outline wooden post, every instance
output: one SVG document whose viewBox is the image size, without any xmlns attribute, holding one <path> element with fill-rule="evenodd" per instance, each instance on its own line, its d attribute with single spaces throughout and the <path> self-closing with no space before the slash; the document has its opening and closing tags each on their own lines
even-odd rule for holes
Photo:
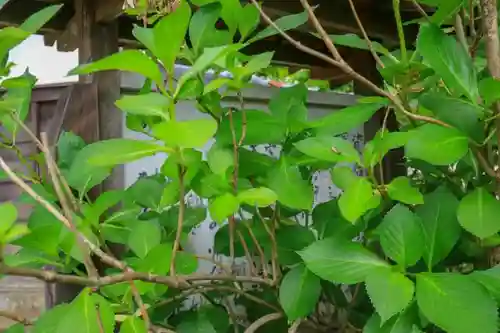
<svg viewBox="0 0 500 333">
<path fill-rule="evenodd" d="M 76 110 L 67 115 L 67 119 L 63 119 L 65 130 L 74 131 L 86 139 L 87 143 L 122 136 L 123 114 L 113 106 L 120 95 L 120 73 L 116 71 L 107 71 L 94 74 L 80 76 L 75 93 L 79 95 L 74 98 L 73 102 L 78 105 L 71 107 Z M 95 20 L 99 5 L 103 4 L 103 0 L 74 0 L 75 12 L 75 19 L 78 27 L 79 63 L 83 64 L 95 61 L 110 55 L 119 51 L 118 42 L 118 24 L 116 20 L 99 24 Z M 81 291 L 81 287 L 63 284 L 56 284 L 54 294 L 49 297 L 50 306 L 70 301 Z M 117 167 L 101 188 L 92 195 L 98 195 L 101 190 L 122 189 L 124 185 L 124 171 L 123 167 Z"/>
<path fill-rule="evenodd" d="M 383 179 L 386 184 L 398 176 L 405 176 L 407 173 L 404 163 L 404 150 L 400 148 L 391 151 L 387 154 L 382 163 Z M 353 58 L 354 62 L 351 64 L 356 71 L 378 85 L 382 85 L 382 79 L 376 67 L 376 63 L 371 54 L 367 52 L 360 52 Z M 375 135 L 382 127 L 386 109 L 378 110 L 374 116 L 364 127 L 364 140 L 367 142 L 373 139 Z M 358 82 L 354 82 L 354 92 L 358 95 L 365 96 L 374 95 L 373 90 Z M 392 111 L 388 117 L 386 125 L 387 130 L 392 131 L 398 130 L 398 124 L 395 116 Z M 380 180 L 379 174 L 376 174 L 377 179 Z"/>
</svg>

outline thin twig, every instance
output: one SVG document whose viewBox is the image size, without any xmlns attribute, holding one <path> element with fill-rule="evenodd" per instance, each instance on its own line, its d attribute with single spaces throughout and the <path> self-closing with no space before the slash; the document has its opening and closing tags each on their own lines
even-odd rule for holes
<svg viewBox="0 0 500 333">
<path fill-rule="evenodd" d="M 364 38 L 373 57 L 377 63 L 381 68 L 385 68 L 385 66 L 375 50 L 373 44 L 366 31 L 360 19 L 358 14 L 353 0 L 349 0 L 350 7 L 359 28 Z"/>
<path fill-rule="evenodd" d="M 428 20 L 430 19 L 425 11 L 416 0 L 411 0 L 411 1 L 413 5 L 417 10 L 420 14 Z"/>
<path fill-rule="evenodd" d="M 232 137 L 234 166 L 233 177 L 233 190 L 236 195 L 237 190 L 238 172 L 239 165 L 238 164 L 239 159 L 238 158 L 238 143 L 236 139 L 236 135 L 235 130 L 233 116 L 233 108 L 229 108 L 228 116 L 229 118 L 230 126 Z M 229 218 L 229 225 L 230 257 L 233 262 L 235 257 L 235 243 L 234 238 L 235 234 L 236 222 L 234 214 Z"/>
<path fill-rule="evenodd" d="M 3 317 L 15 322 L 22 324 L 26 326 L 32 326 L 34 322 L 29 319 L 21 316 L 16 313 L 5 310 L 0 310 L 0 317 Z"/>
<path fill-rule="evenodd" d="M 266 262 L 266 258 L 263 250 L 259 243 L 258 239 L 256 238 L 255 234 L 250 226 L 249 227 L 246 223 L 244 224 L 251 237 L 254 243 L 259 254 L 264 278 L 268 278 L 268 271 Z"/>
<path fill-rule="evenodd" d="M 182 234 L 183 222 L 184 218 L 185 206 L 185 187 L 184 183 L 185 169 L 183 166 L 179 165 L 178 175 L 179 179 L 179 210 L 178 214 L 176 235 L 173 247 L 171 263 L 170 264 L 170 272 L 171 276 L 175 276 L 176 274 L 175 261 L 177 252 L 180 247 L 180 241 Z"/>
<path fill-rule="evenodd" d="M 264 227 L 271 240 L 272 248 L 271 247 L 272 254 L 271 258 L 272 268 L 273 281 L 277 281 L 278 277 L 278 273 L 277 262 L 278 258 L 277 249 L 277 244 L 275 234 L 275 226 L 274 228 L 275 222 L 273 217 L 272 224 L 273 227 L 271 231 L 264 218 L 257 207 L 256 208 L 256 213 L 259 218 L 263 224 Z M 276 207 L 275 208 L 275 218 L 277 215 L 277 210 L 280 208 Z"/>
<path fill-rule="evenodd" d="M 240 104 L 240 112 L 242 112 L 242 131 L 240 139 L 238 143 L 238 146 L 242 146 L 244 141 L 246 137 L 247 129 L 247 117 L 244 102 L 243 96 L 240 90 L 239 92 L 238 90 L 237 94 Z"/>
<path fill-rule="evenodd" d="M 244 333 L 255 333 L 259 328 L 263 326 L 269 322 L 280 319 L 283 317 L 282 313 L 271 313 L 260 318 L 254 322 L 246 329 Z"/>
</svg>

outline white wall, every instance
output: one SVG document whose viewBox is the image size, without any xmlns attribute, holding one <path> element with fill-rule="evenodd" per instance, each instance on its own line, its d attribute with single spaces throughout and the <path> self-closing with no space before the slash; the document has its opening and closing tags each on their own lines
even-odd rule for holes
<svg viewBox="0 0 500 333">
<path fill-rule="evenodd" d="M 48 47 L 44 45 L 43 37 L 38 35 L 33 35 L 11 51 L 10 60 L 17 64 L 13 69 L 11 75 L 21 75 L 28 67 L 32 74 L 38 78 L 38 84 L 44 84 L 57 83 L 71 81 L 77 81 L 77 77 L 67 77 L 67 73 L 78 64 L 78 52 L 58 52 L 55 47 Z"/>
</svg>

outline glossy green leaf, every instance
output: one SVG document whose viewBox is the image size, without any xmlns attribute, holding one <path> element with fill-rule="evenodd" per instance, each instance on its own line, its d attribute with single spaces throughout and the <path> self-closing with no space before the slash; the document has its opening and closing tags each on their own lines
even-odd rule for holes
<svg viewBox="0 0 500 333">
<path fill-rule="evenodd" d="M 163 118 L 165 120 L 169 120 L 168 109 L 170 105 L 171 101 L 169 98 L 159 93 L 152 92 L 152 93 L 136 95 L 126 95 L 121 98 L 115 102 L 116 106 L 123 111 L 127 113 L 132 114 L 146 116 L 155 116 Z"/>
<path fill-rule="evenodd" d="M 221 223 L 226 219 L 235 213 L 236 213 L 239 207 L 239 202 L 237 198 L 233 195 L 229 193 L 226 193 L 213 199 L 209 203 L 209 211 L 211 218 L 215 220 L 216 222 Z"/>
<path fill-rule="evenodd" d="M 5 244 L 9 244 L 22 237 L 30 233 L 30 230 L 26 224 L 16 224 L 11 227 L 1 238 L 2 240 Z"/>
<path fill-rule="evenodd" d="M 475 190 L 465 196 L 460 202 L 457 213 L 458 221 L 462 227 L 474 235 L 482 239 L 487 238 L 496 234 L 500 231 L 500 220 L 498 219 L 500 212 L 500 202 L 484 188 L 476 188 Z"/>
<path fill-rule="evenodd" d="M 243 129 L 243 121 L 246 117 L 246 133 L 243 142 L 244 145 L 255 145 L 268 143 L 271 144 L 277 144 L 282 142 L 285 138 L 285 132 L 286 130 L 280 121 L 271 115 L 265 112 L 257 110 L 244 110 L 246 111 L 233 112 L 232 116 L 233 118 L 234 130 L 237 142 L 241 140 Z M 218 132 L 216 138 L 219 143 L 228 145 L 232 145 L 233 140 L 231 128 L 231 123 L 229 117 L 225 116 L 220 123 Z"/>
<path fill-rule="evenodd" d="M 338 166 L 331 170 L 331 177 L 333 182 L 338 188 L 342 190 L 346 190 L 358 182 L 360 177 L 356 175 L 352 167 L 344 166 Z"/>
<path fill-rule="evenodd" d="M 336 283 L 353 284 L 361 282 L 365 280 L 367 276 L 379 270 L 385 270 L 389 269 L 389 265 L 384 261 L 358 243 L 331 238 L 317 241 L 303 250 L 298 252 L 308 269 L 323 279 Z"/>
<path fill-rule="evenodd" d="M 79 151 L 85 147 L 85 141 L 80 137 L 76 135 L 71 132 L 67 132 L 63 131 L 60 135 L 58 139 L 57 146 L 57 163 L 60 168 L 70 168 Z"/>
<path fill-rule="evenodd" d="M 413 304 L 400 314 L 392 318 L 383 324 L 380 316 L 375 312 L 366 324 L 363 329 L 363 333 L 423 333 L 419 328 L 420 322 L 421 321 L 418 315 L 417 307 L 413 305 Z"/>
<path fill-rule="evenodd" d="M 382 270 L 368 275 L 366 282 L 366 288 L 371 301 L 380 317 L 383 324 L 385 322 L 395 315 L 402 312 L 409 305 L 413 298 L 414 294 L 414 285 L 412 281 L 399 272 L 393 272 L 389 270 Z"/>
<path fill-rule="evenodd" d="M 130 316 L 121 324 L 120 329 L 120 333 L 147 333 L 146 325 L 144 321 L 142 319 L 132 316 Z"/>
<path fill-rule="evenodd" d="M 208 316 L 199 314 L 193 314 L 193 316 L 189 317 L 189 320 L 183 320 L 180 324 L 176 326 L 176 332 L 179 333 L 218 333 L 211 322 Z"/>
<path fill-rule="evenodd" d="M 486 106 L 489 106 L 500 99 L 500 81 L 496 79 L 491 77 L 487 77 L 479 82 L 479 89 L 480 95 L 483 99 Z"/>
<path fill-rule="evenodd" d="M 454 273 L 438 273 L 436 274 L 424 273 L 417 275 L 417 280 L 416 295 L 419 307 L 425 317 L 437 326 L 447 332 L 452 333 L 465 333 L 476 332 L 493 333 L 498 332 L 497 309 L 495 302 L 482 287 L 470 277 Z"/>
<path fill-rule="evenodd" d="M 241 40 L 245 40 L 257 27 L 260 22 L 260 14 L 258 10 L 252 3 L 247 3 L 240 11 L 240 18 L 238 21 L 238 28 L 241 36 Z"/>
<path fill-rule="evenodd" d="M 341 35 L 329 35 L 330 39 L 337 45 L 341 46 L 370 51 L 370 46 L 365 39 L 355 34 L 343 34 Z M 387 54 L 390 52 L 383 45 L 375 41 L 371 41 L 371 46 L 374 51 L 380 54 Z M 322 38 L 317 34 L 313 34 L 319 38 Z"/>
<path fill-rule="evenodd" d="M 125 50 L 88 64 L 81 65 L 70 71 L 68 75 L 84 75 L 102 71 L 117 70 L 137 73 L 151 79 L 160 85 L 163 85 L 163 80 L 162 75 L 157 64 L 144 53 L 138 50 Z"/>
<path fill-rule="evenodd" d="M 228 169 L 234 166 L 234 154 L 232 150 L 228 148 L 222 147 L 216 144 L 214 144 L 209 151 L 207 155 L 207 161 L 210 168 L 213 173 L 220 175 L 225 175 Z"/>
<path fill-rule="evenodd" d="M 457 211 L 459 203 L 452 193 L 445 189 L 439 189 L 434 192 L 424 196 L 424 204 L 417 207 L 416 212 L 420 218 L 422 223 L 425 242 L 425 248 L 423 257 L 429 269 L 442 260 L 447 257 L 457 242 L 461 233 L 461 229 L 457 219 Z"/>
<path fill-rule="evenodd" d="M 40 10 L 33 14 L 20 25 L 19 28 L 31 34 L 37 33 L 48 22 L 56 15 L 63 6 L 63 4 L 54 5 L 48 6 Z"/>
<path fill-rule="evenodd" d="M 285 32 L 289 30 L 294 29 L 304 24 L 308 21 L 308 14 L 305 10 L 303 12 L 286 16 L 281 17 L 274 21 L 275 25 L 283 32 Z M 257 41 L 280 33 L 278 30 L 271 26 L 268 27 L 261 31 L 255 36 L 250 40 L 250 44 Z"/>
<path fill-rule="evenodd" d="M 175 61 L 184 42 L 189 23 L 191 16 L 191 8 L 189 4 L 186 0 L 182 0 L 174 11 L 162 17 L 156 24 L 153 31 L 154 36 L 155 54 L 162 62 L 168 72 L 172 71 L 174 67 Z M 168 35 L 168 42 L 165 41 Z"/>
<path fill-rule="evenodd" d="M 5 59 L 7 56 L 9 51 L 21 43 L 31 35 L 30 33 L 17 27 L 6 27 L 0 30 L 0 59 Z"/>
<path fill-rule="evenodd" d="M 305 210 L 312 210 L 314 194 L 312 185 L 308 180 L 304 180 L 297 166 L 290 164 L 283 158 L 274 168 L 270 170 L 267 180 L 267 186 L 276 193 L 280 202 L 286 206 L 296 209 Z"/>
<path fill-rule="evenodd" d="M 417 49 L 422 56 L 424 60 L 443 80 L 447 86 L 459 96 L 464 95 L 468 97 L 470 101 L 476 102 L 479 96 L 478 91 L 476 75 L 471 59 L 465 49 L 458 43 L 454 37 L 446 35 L 441 29 L 434 25 L 428 24 L 424 24 L 420 26 L 420 30 L 417 42 Z"/>
<path fill-rule="evenodd" d="M 230 43 L 232 35 L 227 31 L 216 29 L 215 25 L 221 14 L 222 7 L 220 3 L 216 2 L 201 7 L 196 11 L 190 21 L 189 28 L 189 34 L 193 49 L 196 53 L 200 53 L 205 48 L 218 46 Z"/>
<path fill-rule="evenodd" d="M 500 303 L 500 265 L 498 265 L 486 270 L 476 270 L 470 275 L 474 280 L 478 282 L 486 288 L 491 296 L 495 298 Z"/>
<path fill-rule="evenodd" d="M 359 155 L 357 151 L 354 147 L 351 142 L 339 137 L 318 136 L 305 139 L 294 144 L 295 148 L 304 154 L 321 160 L 332 162 L 347 162 L 360 163 Z"/>
<path fill-rule="evenodd" d="M 305 266 L 299 265 L 288 272 L 284 277 L 280 285 L 279 292 L 279 300 L 282 307 L 287 316 L 288 320 L 292 321 L 307 316 L 313 312 L 321 294 L 321 288 L 320 279 L 306 268 Z"/>
<path fill-rule="evenodd" d="M 10 228 L 13 226 L 17 219 L 18 215 L 17 209 L 12 203 L 9 202 L 0 204 L 0 238 L 3 238 Z"/>
<path fill-rule="evenodd" d="M 444 1 L 438 1 L 438 7 L 434 14 L 428 19 L 433 23 L 439 25 L 443 24 L 456 14 L 464 3 L 464 0 L 446 0 Z"/>
<path fill-rule="evenodd" d="M 356 180 L 349 184 L 350 186 L 345 189 L 339 200 L 339 207 L 342 214 L 346 219 L 352 223 L 354 223 L 365 213 L 370 209 L 374 208 L 373 205 L 377 206 L 381 198 L 374 191 L 370 182 L 365 178 L 356 178 Z"/>
<path fill-rule="evenodd" d="M 141 258 L 145 257 L 151 249 L 160 244 L 161 238 L 161 234 L 159 226 L 156 222 L 150 221 L 137 221 L 131 228 L 130 235 L 128 241 L 128 245 L 137 256 Z"/>
<path fill-rule="evenodd" d="M 383 158 L 389 151 L 402 147 L 407 143 L 410 138 L 411 132 L 395 132 L 379 131 L 372 140 L 366 143 L 364 148 L 363 155 L 363 160 L 365 167 L 370 168 L 374 167 L 381 162 Z"/>
<path fill-rule="evenodd" d="M 418 205 L 424 203 L 424 198 L 417 188 L 413 187 L 408 177 L 401 176 L 394 179 L 387 186 L 387 192 L 390 198 L 394 200 L 399 201 L 406 204 L 413 205 Z"/>
<path fill-rule="evenodd" d="M 149 156 L 152 156 L 160 152 L 168 152 L 169 149 L 152 142 L 148 141 L 129 139 L 110 139 L 97 142 L 89 145 L 82 149 L 81 154 L 84 154 L 88 159 L 87 163 L 93 166 L 107 167 L 130 162 Z"/>
<path fill-rule="evenodd" d="M 375 112 L 385 105 L 382 103 L 360 103 L 347 107 L 340 110 L 336 110 L 328 115 L 311 123 L 317 134 L 331 135 L 334 136 L 351 131 L 360 127 L 370 119 L 371 119 Z"/>
<path fill-rule="evenodd" d="M 454 128 L 447 128 L 442 126 L 431 124 L 427 124 L 417 128 L 413 133 L 411 138 L 405 147 L 407 157 L 411 159 L 418 159 L 434 165 L 445 166 L 456 162 L 465 156 L 468 151 L 468 141 L 467 137 Z"/>
<path fill-rule="evenodd" d="M 212 119 L 195 119 L 197 120 L 181 121 L 172 120 L 158 124 L 153 127 L 153 135 L 166 143 L 169 147 L 192 148 L 201 148 L 212 138 L 217 130 L 217 122 Z"/>
<path fill-rule="evenodd" d="M 419 217 L 412 212 L 405 206 L 398 204 L 387 213 L 382 222 L 376 230 L 380 237 L 380 242 L 385 254 L 399 264 L 406 267 L 414 265 L 422 256 L 424 249 L 424 237 Z"/>
<path fill-rule="evenodd" d="M 260 187 L 258 188 L 252 188 L 238 193 L 237 197 L 240 203 L 244 203 L 253 206 L 261 207 L 265 207 L 269 206 L 277 201 L 278 197 L 276 193 L 270 189 L 265 187 Z"/>
</svg>

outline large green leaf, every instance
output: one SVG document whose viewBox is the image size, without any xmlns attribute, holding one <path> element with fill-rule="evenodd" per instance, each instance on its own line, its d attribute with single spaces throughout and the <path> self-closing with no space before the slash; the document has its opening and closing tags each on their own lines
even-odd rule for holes
<svg viewBox="0 0 500 333">
<path fill-rule="evenodd" d="M 383 324 L 385 322 L 395 315 L 402 312 L 410 303 L 412 301 L 414 293 L 414 285 L 412 281 L 399 272 L 395 272 L 388 270 L 382 270 L 368 275 L 366 282 L 366 288 L 371 301 L 380 317 Z"/>
<path fill-rule="evenodd" d="M 275 25 L 283 32 L 285 32 L 289 30 L 294 29 L 306 23 L 309 17 L 307 12 L 303 10 L 303 12 L 286 16 L 281 17 L 274 21 Z M 253 43 L 259 40 L 264 39 L 269 37 L 281 33 L 277 29 L 272 26 L 268 26 L 268 27 L 261 31 L 250 40 L 249 43 Z"/>
<path fill-rule="evenodd" d="M 296 209 L 304 210 L 308 210 L 312 209 L 314 196 L 314 192 L 312 184 L 303 178 L 297 166 L 289 164 L 285 158 L 282 159 L 275 167 L 271 169 L 268 175 L 267 182 L 268 187 L 276 193 L 280 202 L 286 206 Z"/>
<path fill-rule="evenodd" d="M 321 288 L 320 279 L 312 273 L 303 265 L 299 265 L 288 272 L 284 277 L 280 285 L 279 292 L 279 297 L 280 303 L 287 316 L 288 320 L 292 321 L 307 316 L 313 312 L 321 294 Z"/>
<path fill-rule="evenodd" d="M 258 10 L 252 3 L 247 3 L 240 11 L 240 18 L 238 21 L 238 28 L 241 35 L 241 40 L 245 40 L 257 27 L 260 21 L 260 14 Z"/>
<path fill-rule="evenodd" d="M 227 218 L 232 215 L 236 213 L 239 207 L 239 201 L 235 196 L 230 193 L 226 193 L 222 195 L 210 200 L 209 205 L 209 210 L 211 218 L 215 220 L 216 222 L 221 223 Z"/>
<path fill-rule="evenodd" d="M 211 171 L 215 174 L 224 176 L 228 169 L 234 166 L 234 153 L 231 149 L 224 147 L 220 145 L 214 144 L 209 151 L 207 155 L 207 161 Z"/>
<path fill-rule="evenodd" d="M 500 265 L 495 266 L 489 269 L 481 271 L 479 270 L 474 271 L 471 275 L 471 277 L 484 286 L 488 290 L 489 294 L 497 300 L 497 302 L 500 302 Z"/>
<path fill-rule="evenodd" d="M 276 193 L 270 189 L 265 187 L 261 187 L 257 188 L 253 188 L 240 192 L 237 197 L 240 203 L 244 203 L 253 206 L 262 207 L 266 207 L 276 202 L 278 198 Z"/>
<path fill-rule="evenodd" d="M 421 219 L 424 234 L 425 246 L 423 257 L 430 270 L 430 268 L 448 256 L 460 237 L 461 229 L 456 217 L 459 201 L 446 189 L 439 189 L 432 193 L 425 195 L 423 205 L 417 207 L 416 212 Z"/>
<path fill-rule="evenodd" d="M 158 223 L 151 221 L 138 221 L 132 226 L 128 241 L 128 245 L 134 252 L 138 257 L 143 258 L 147 255 L 150 250 L 160 244 L 161 238 L 161 232 Z"/>
<path fill-rule="evenodd" d="M 416 293 L 418 304 L 420 309 L 427 319 L 445 331 L 451 333 L 466 333 L 475 332 L 494 333 L 498 332 L 497 309 L 495 302 L 482 287 L 470 277 L 454 273 L 442 273 L 436 274 L 424 273 L 417 275 L 417 282 Z"/>
<path fill-rule="evenodd" d="M 294 144 L 295 148 L 304 154 L 315 158 L 321 160 L 332 162 L 343 162 L 360 163 L 359 155 L 357 151 L 354 147 L 351 142 L 339 137 L 321 136 L 311 137 L 298 142 Z"/>
<path fill-rule="evenodd" d="M 459 10 L 464 2 L 464 0 L 442 0 L 438 1 L 437 8 L 433 15 L 429 18 L 430 22 L 440 25 L 444 23 L 456 14 Z"/>
<path fill-rule="evenodd" d="M 418 310 L 414 302 L 405 311 L 398 315 L 392 318 L 382 325 L 382 321 L 379 315 L 375 313 L 371 317 L 366 324 L 363 329 L 363 333 L 423 333 L 419 328 L 420 322 L 421 321 L 418 315 Z"/>
<path fill-rule="evenodd" d="M 69 72 L 69 75 L 83 75 L 101 71 L 117 70 L 137 73 L 153 80 L 159 85 L 163 86 L 163 80 L 162 75 L 157 64 L 143 52 L 138 50 L 125 50 L 88 64 L 84 64 L 77 67 Z"/>
<path fill-rule="evenodd" d="M 197 53 L 200 53 L 204 48 L 218 46 L 230 43 L 232 35 L 228 31 L 216 29 L 215 24 L 221 15 L 222 5 L 218 2 L 204 5 L 195 12 L 189 24 L 189 34 L 193 50 Z"/>
<path fill-rule="evenodd" d="M 500 231 L 500 222 L 499 218 L 500 212 L 500 202 L 484 188 L 476 188 L 475 190 L 464 197 L 460 202 L 457 213 L 458 220 L 462 227 L 474 235 L 482 239 L 487 238 L 494 235 Z"/>
<path fill-rule="evenodd" d="M 358 243 L 333 238 L 317 241 L 303 250 L 298 251 L 308 269 L 323 279 L 336 283 L 353 284 L 364 281 L 368 275 L 380 270 L 385 270 L 389 269 L 389 265 L 384 261 Z"/>
<path fill-rule="evenodd" d="M 414 265 L 422 256 L 424 249 L 424 237 L 419 218 L 405 206 L 398 204 L 387 213 L 382 222 L 376 230 L 380 237 L 380 242 L 385 254 L 399 264 L 406 267 Z"/>
<path fill-rule="evenodd" d="M 424 200 L 423 196 L 418 189 L 412 186 L 409 177 L 398 177 L 392 180 L 390 184 L 387 185 L 387 192 L 390 198 L 394 200 L 399 201 L 406 204 L 412 205 L 416 205 L 423 204 Z"/>
<path fill-rule="evenodd" d="M 354 223 L 365 213 L 370 209 L 377 207 L 380 201 L 380 197 L 379 193 L 374 191 L 370 182 L 365 178 L 358 177 L 360 178 L 354 178 L 352 182 L 350 182 L 349 187 L 345 188 L 344 192 L 338 201 L 340 210 L 343 216 L 352 223 Z"/>
<path fill-rule="evenodd" d="M 6 59 L 7 55 L 8 55 L 9 51 L 21 43 L 32 34 L 26 31 L 16 27 L 7 27 L 0 30 L 0 60 Z"/>
<path fill-rule="evenodd" d="M 320 119 L 315 121 L 311 124 L 317 134 L 334 135 L 345 133 L 358 128 L 370 119 L 371 119 L 375 112 L 385 105 L 382 103 L 359 103 L 340 110 L 335 110 L 330 114 Z"/>
<path fill-rule="evenodd" d="M 155 116 L 163 118 L 165 120 L 169 119 L 168 111 L 171 101 L 168 97 L 159 93 L 153 92 L 152 93 L 136 95 L 125 95 L 120 99 L 115 102 L 116 106 L 123 111 L 130 114 L 146 116 Z"/>
<path fill-rule="evenodd" d="M 451 97 L 447 95 L 435 93 L 427 93 L 420 97 L 419 101 L 421 105 L 435 114 L 437 118 L 455 127 L 462 132 L 477 141 L 485 140 L 480 120 L 484 114 L 484 110 L 481 106 L 472 103 L 463 99 Z"/>
<path fill-rule="evenodd" d="M 82 154 L 85 154 L 90 165 L 106 167 L 131 162 L 145 157 L 154 155 L 160 152 L 170 152 L 170 149 L 149 141 L 136 140 L 132 139 L 111 139 L 101 141 L 88 145 L 82 150 Z"/>
<path fill-rule="evenodd" d="M 366 143 L 364 148 L 363 155 L 363 160 L 365 167 L 370 168 L 374 167 L 381 162 L 383 158 L 389 151 L 402 147 L 407 143 L 411 136 L 411 132 L 395 132 L 379 131 L 372 140 Z"/>
<path fill-rule="evenodd" d="M 0 204 L 0 239 L 4 238 L 3 237 L 7 232 L 13 226 L 16 221 L 18 216 L 17 209 L 12 203 L 8 202 Z"/>
<path fill-rule="evenodd" d="M 213 137 L 217 130 L 217 122 L 212 119 L 194 119 L 196 120 L 182 121 L 171 120 L 169 121 L 163 122 L 154 126 L 152 130 L 155 137 L 165 142 L 165 144 L 171 147 L 190 148 L 201 148 Z"/>
<path fill-rule="evenodd" d="M 454 37 L 446 35 L 439 27 L 431 24 L 421 24 L 417 44 L 417 49 L 424 59 L 424 60 L 443 80 L 448 87 L 455 92 L 457 96 L 464 95 L 468 97 L 470 101 L 476 102 L 479 96 L 478 91 L 476 75 L 471 58 L 466 50 L 458 43 Z"/>
<path fill-rule="evenodd" d="M 243 142 L 244 145 L 273 144 L 281 143 L 285 139 L 286 129 L 280 121 L 271 115 L 265 112 L 257 110 L 245 110 L 245 111 L 232 112 L 233 126 L 237 142 L 239 142 L 242 136 L 244 120 L 246 119 L 246 127 L 245 136 Z M 219 129 L 217 133 L 217 141 L 223 144 L 232 144 L 233 140 L 231 127 L 231 122 L 229 116 L 225 116 L 220 122 Z"/>
<path fill-rule="evenodd" d="M 184 42 L 191 15 L 191 8 L 188 2 L 186 0 L 180 1 L 180 5 L 172 12 L 165 16 L 158 22 L 156 24 L 153 31 L 154 36 L 155 54 L 162 62 L 168 72 L 172 72 L 174 67 L 175 61 Z"/>
<path fill-rule="evenodd" d="M 54 5 L 48 6 L 40 10 L 33 14 L 20 25 L 21 29 L 32 34 L 38 33 L 40 29 L 56 15 L 63 6 L 63 4 Z"/>
<path fill-rule="evenodd" d="M 426 124 L 413 131 L 411 138 L 405 147 L 407 157 L 413 159 L 418 159 L 434 165 L 445 166 L 456 162 L 465 156 L 468 151 L 468 141 L 467 137 L 457 130 L 453 128 L 447 128 L 442 126 L 431 124 Z"/>
<path fill-rule="evenodd" d="M 129 316 L 120 326 L 120 333 L 147 333 L 145 322 L 141 319 L 133 316 Z"/>
</svg>

